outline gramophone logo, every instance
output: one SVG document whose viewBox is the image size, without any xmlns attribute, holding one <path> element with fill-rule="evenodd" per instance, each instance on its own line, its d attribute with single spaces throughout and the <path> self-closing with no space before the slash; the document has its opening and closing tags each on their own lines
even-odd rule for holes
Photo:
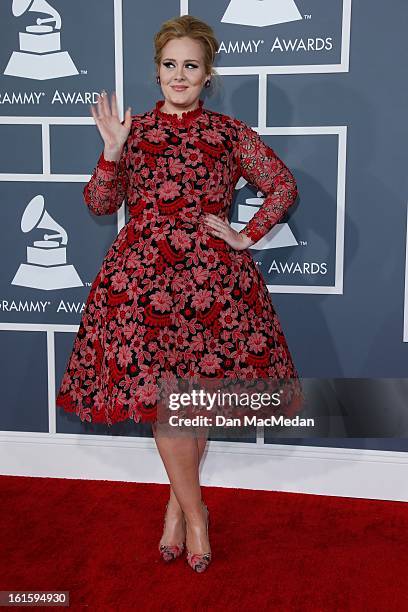
<svg viewBox="0 0 408 612">
<path fill-rule="evenodd" d="M 293 0 L 231 0 L 220 22 L 261 27 L 285 23 L 302 19 L 302 16 Z"/>
<path fill-rule="evenodd" d="M 288 223 L 276 223 L 270 231 L 257 242 L 252 245 L 250 249 L 259 250 L 299 245 Z M 247 223 L 254 215 L 262 204 L 264 200 L 262 197 L 262 192 L 258 191 L 256 198 L 247 198 L 244 204 L 238 204 L 238 222 L 231 222 L 231 226 L 237 231 L 243 229 Z M 242 176 L 237 183 L 235 189 L 239 190 L 248 183 Z"/>
<path fill-rule="evenodd" d="M 66 263 L 67 232 L 44 210 L 44 199 L 43 195 L 37 195 L 28 203 L 21 220 L 21 229 L 25 234 L 37 227 L 58 233 L 44 234 L 44 240 L 34 241 L 33 245 L 27 247 L 27 263 L 21 263 L 13 279 L 11 284 L 45 290 L 51 290 L 83 286 L 82 282 L 73 265 Z M 61 238 L 61 242 L 54 239 Z"/>
<path fill-rule="evenodd" d="M 43 13 L 50 16 L 43 18 L 36 18 L 36 24 L 26 26 L 25 31 L 19 32 L 19 51 L 13 51 L 4 73 L 6 75 L 41 80 L 76 75 L 78 71 L 67 51 L 61 51 L 61 41 L 60 37 L 61 23 L 60 14 L 45 0 L 13 0 L 12 7 L 12 13 L 16 18 L 27 12 L 36 12 Z M 53 21 L 53 25 L 45 25 Z"/>
</svg>

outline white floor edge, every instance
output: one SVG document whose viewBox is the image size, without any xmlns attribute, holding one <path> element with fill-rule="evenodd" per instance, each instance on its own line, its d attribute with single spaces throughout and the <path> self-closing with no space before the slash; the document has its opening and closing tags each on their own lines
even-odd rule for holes
<svg viewBox="0 0 408 612">
<path fill-rule="evenodd" d="M 202 465 L 201 484 L 207 486 L 261 490 L 272 490 L 322 495 L 402 501 L 408 501 L 408 453 L 401 452 L 319 447 L 216 442 L 209 441 Z M 59 434 L 4 433 L 0 437 L 0 473 L 4 475 L 101 480 L 152 483 L 169 483 L 153 439 L 104 436 Z"/>
</svg>

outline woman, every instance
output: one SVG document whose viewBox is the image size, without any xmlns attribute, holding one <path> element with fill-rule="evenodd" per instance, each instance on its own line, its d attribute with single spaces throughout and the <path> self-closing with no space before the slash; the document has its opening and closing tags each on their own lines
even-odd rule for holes
<svg viewBox="0 0 408 612">
<path fill-rule="evenodd" d="M 296 180 L 286 166 L 249 126 L 239 120 L 203 107 L 202 90 L 210 86 L 214 75 L 213 64 L 218 45 L 210 26 L 195 18 L 187 15 L 165 22 L 155 37 L 157 80 L 164 97 L 152 110 L 132 116 L 130 106 L 121 124 L 114 92 L 110 103 L 105 91 L 91 111 L 105 146 L 83 195 L 87 206 L 97 215 L 116 213 L 125 197 L 131 217 L 115 238 L 93 283 L 56 402 L 65 411 L 75 412 L 82 420 L 112 424 L 121 421 L 151 422 L 157 447 L 170 480 L 170 493 L 159 550 L 164 561 L 179 558 L 186 544 L 188 564 L 197 572 L 205 571 L 212 557 L 208 533 L 208 509 L 201 499 L 199 465 L 207 440 L 202 431 L 186 436 L 160 435 L 157 426 L 157 378 L 169 380 L 197 375 L 212 378 L 298 377 L 269 293 L 248 249 L 274 226 L 297 198 Z M 230 226 L 228 216 L 235 185 L 241 175 L 266 195 L 262 206 L 239 233 Z"/>
</svg>

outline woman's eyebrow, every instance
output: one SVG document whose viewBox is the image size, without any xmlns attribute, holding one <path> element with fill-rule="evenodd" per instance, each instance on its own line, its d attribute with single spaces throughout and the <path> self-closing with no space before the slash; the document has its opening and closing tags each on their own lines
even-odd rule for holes
<svg viewBox="0 0 408 612">
<path fill-rule="evenodd" d="M 164 58 L 163 61 L 171 61 L 176 62 L 176 60 L 172 58 Z M 199 60 L 195 59 L 187 59 L 183 61 L 190 61 L 199 62 Z"/>
</svg>

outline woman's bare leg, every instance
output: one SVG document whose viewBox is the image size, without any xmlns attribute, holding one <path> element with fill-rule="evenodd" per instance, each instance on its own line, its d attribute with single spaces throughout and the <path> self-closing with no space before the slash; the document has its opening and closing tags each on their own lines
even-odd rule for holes
<svg viewBox="0 0 408 612">
<path fill-rule="evenodd" d="M 166 527 L 162 539 L 168 544 L 181 542 L 184 538 L 185 531 L 183 515 L 188 526 L 187 547 L 197 553 L 209 552 L 210 548 L 205 527 L 205 517 L 201 504 L 201 492 L 199 480 L 199 465 L 207 442 L 208 431 L 200 430 L 197 434 L 192 430 L 185 436 L 175 435 L 167 436 L 160 432 L 158 434 L 156 426 L 152 426 L 153 432 L 158 450 L 163 462 L 170 481 L 170 496 L 167 513 Z"/>
<path fill-rule="evenodd" d="M 170 484 L 170 494 L 168 507 L 169 509 L 169 516 L 174 514 L 174 517 L 182 517 L 182 510 L 179 504 L 176 496 L 174 492 L 172 484 Z M 199 466 L 207 443 L 208 433 L 208 428 L 205 434 L 200 434 L 200 436 L 196 438 L 197 442 L 198 450 L 198 461 Z"/>
</svg>

